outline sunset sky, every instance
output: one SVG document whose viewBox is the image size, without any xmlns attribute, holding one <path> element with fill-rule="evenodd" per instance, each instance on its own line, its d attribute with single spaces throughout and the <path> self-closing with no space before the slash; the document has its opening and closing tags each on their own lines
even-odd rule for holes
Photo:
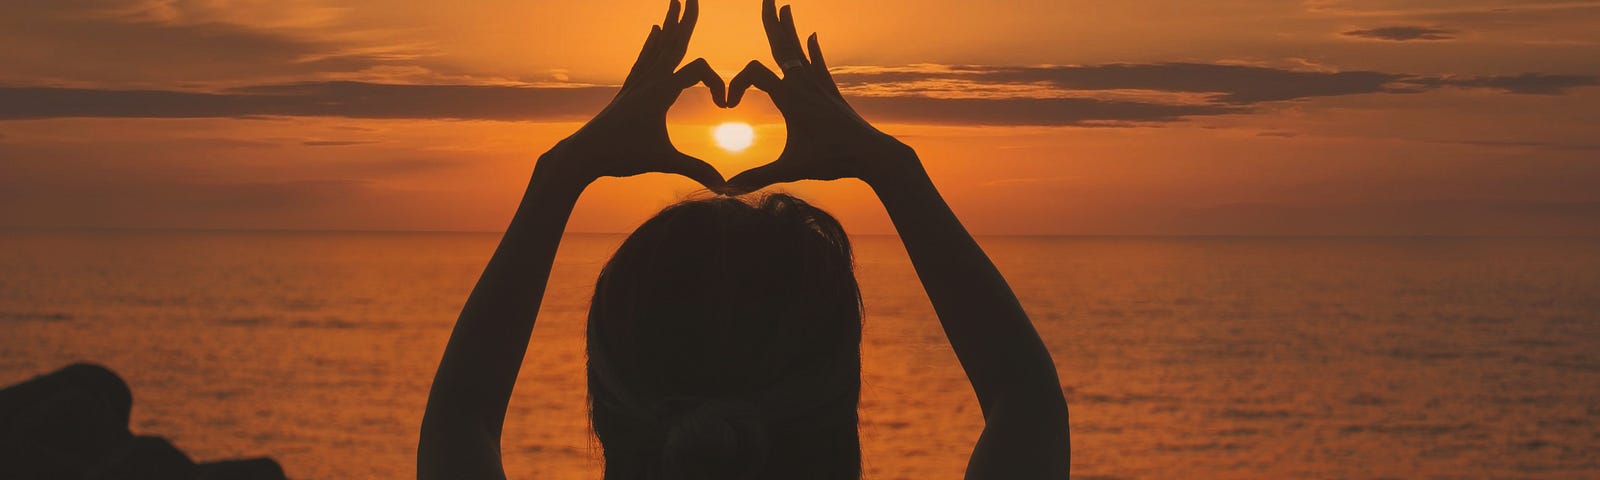
<svg viewBox="0 0 1600 480">
<path fill-rule="evenodd" d="M 917 149 L 939 187 L 970 228 L 979 234 L 1254 235 L 1600 235 L 1600 1 L 1481 0 L 1125 1 L 794 0 L 801 35 L 817 31 L 840 85 L 863 116 Z M 0 227 L 187 228 L 498 231 L 506 224 L 538 154 L 578 127 L 609 100 L 667 1 L 177 0 L 8 0 L 0 3 Z M 675 144 L 731 175 L 774 158 L 784 139 L 781 118 L 757 93 L 736 110 L 717 110 L 700 87 L 686 92 L 669 118 Z M 586 193 L 569 228 L 581 232 L 627 232 L 658 209 L 700 188 L 684 178 L 651 175 L 601 181 Z M 703 0 L 701 24 L 689 50 L 729 77 L 751 58 L 771 63 L 755 0 Z M 853 233 L 893 232 L 865 185 L 846 181 L 784 186 L 839 215 Z M 755 124 L 756 146 L 736 155 L 715 148 L 710 129 L 729 120 Z"/>
</svg>

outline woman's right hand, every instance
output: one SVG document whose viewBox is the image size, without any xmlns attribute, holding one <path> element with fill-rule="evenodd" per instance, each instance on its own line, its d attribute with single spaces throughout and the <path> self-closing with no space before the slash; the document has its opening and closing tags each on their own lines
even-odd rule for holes
<svg viewBox="0 0 1600 480">
<path fill-rule="evenodd" d="M 810 58 L 802 51 L 790 7 L 776 8 L 774 0 L 764 0 L 763 23 L 774 59 L 782 68 L 784 76 L 780 78 L 757 60 L 750 62 L 745 69 L 731 80 L 728 89 L 728 104 L 730 108 L 738 104 L 749 87 L 753 86 L 767 93 L 785 118 L 788 136 L 784 150 L 774 162 L 741 173 L 728 181 L 725 193 L 742 194 L 774 184 L 802 180 L 831 180 L 843 178 L 858 178 L 874 186 L 921 171 L 920 163 L 911 149 L 893 137 L 878 130 L 863 119 L 847 104 L 826 67 L 815 33 L 809 39 Z"/>
<path fill-rule="evenodd" d="M 539 164 L 535 171 L 558 183 L 584 186 L 601 177 L 624 177 L 653 172 L 671 173 L 686 176 L 709 188 L 721 188 L 724 182 L 719 172 L 708 163 L 679 151 L 672 145 L 666 126 L 666 114 L 683 91 L 698 84 L 706 85 L 716 106 L 726 106 L 723 81 L 702 57 L 678 68 L 685 55 L 699 15 L 699 0 L 671 0 L 663 25 L 653 27 L 633 67 L 617 95 L 607 107 L 577 132 L 561 142 Z"/>
</svg>

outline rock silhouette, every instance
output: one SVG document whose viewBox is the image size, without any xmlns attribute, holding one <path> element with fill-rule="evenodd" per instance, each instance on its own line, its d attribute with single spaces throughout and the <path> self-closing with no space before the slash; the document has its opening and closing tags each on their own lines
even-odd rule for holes
<svg viewBox="0 0 1600 480">
<path fill-rule="evenodd" d="M 75 364 L 0 390 L 0 477 L 21 480 L 85 479 L 100 480 L 232 479 L 261 480 L 287 478 L 277 462 L 269 458 L 198 463 L 161 437 L 136 435 L 129 428 L 133 395 L 125 381 L 106 367 L 89 364 Z"/>
</svg>

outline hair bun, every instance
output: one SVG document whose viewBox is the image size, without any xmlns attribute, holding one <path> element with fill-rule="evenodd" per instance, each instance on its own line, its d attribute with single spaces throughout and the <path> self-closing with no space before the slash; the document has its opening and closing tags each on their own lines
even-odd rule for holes
<svg viewBox="0 0 1600 480">
<path fill-rule="evenodd" d="M 687 399 L 677 398 L 664 401 L 658 410 L 663 414 L 665 436 L 661 454 L 661 471 L 663 480 L 687 480 L 691 479 L 730 480 L 753 478 L 766 463 L 770 446 L 766 424 L 759 409 L 754 405 L 743 401 L 723 399 Z"/>
</svg>

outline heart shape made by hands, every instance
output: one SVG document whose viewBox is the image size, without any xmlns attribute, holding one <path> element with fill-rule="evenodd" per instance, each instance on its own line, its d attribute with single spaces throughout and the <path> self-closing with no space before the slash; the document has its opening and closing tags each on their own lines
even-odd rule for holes
<svg viewBox="0 0 1600 480">
<path fill-rule="evenodd" d="M 876 129 L 857 114 L 845 100 L 823 58 L 816 33 L 802 47 L 790 7 L 776 8 L 774 0 L 763 0 L 762 18 L 773 57 L 784 73 L 781 77 L 755 59 L 730 80 L 724 81 L 702 57 L 673 72 L 672 68 L 684 57 L 687 41 L 698 13 L 698 2 L 691 0 L 686 4 L 681 22 L 677 21 L 678 3 L 674 0 L 663 27 L 654 28 L 634 72 L 646 79 L 665 72 L 663 79 L 676 96 L 655 98 L 657 108 L 666 103 L 666 110 L 654 110 L 650 115 L 668 115 L 685 89 L 701 83 L 707 87 L 716 106 L 735 109 L 751 87 L 762 90 L 785 122 L 782 148 L 772 161 L 748 169 L 728 179 L 715 166 L 701 158 L 684 153 L 675 143 L 663 117 L 651 127 L 670 150 L 656 153 L 671 157 L 655 166 L 665 172 L 683 174 L 722 194 L 742 194 L 774 184 L 805 180 L 825 180 L 880 177 L 886 169 L 885 158 L 916 161 L 903 144 Z M 628 83 L 636 81 L 631 73 L 622 95 L 629 95 Z M 627 125 L 631 121 L 606 119 L 612 124 Z M 659 55 L 664 41 L 669 55 Z"/>
<path fill-rule="evenodd" d="M 720 92 L 708 91 L 710 103 L 693 102 L 681 97 L 668 113 L 667 122 L 669 140 L 679 152 L 702 160 L 717 168 L 727 179 L 749 169 L 772 163 L 783 150 L 787 137 L 780 111 L 765 97 L 733 107 L 723 108 L 715 105 L 715 98 Z M 753 142 L 746 148 L 735 150 L 723 147 L 716 141 L 715 130 L 725 124 L 745 124 L 754 129 Z M 716 186 L 706 185 L 714 190 Z"/>
</svg>

